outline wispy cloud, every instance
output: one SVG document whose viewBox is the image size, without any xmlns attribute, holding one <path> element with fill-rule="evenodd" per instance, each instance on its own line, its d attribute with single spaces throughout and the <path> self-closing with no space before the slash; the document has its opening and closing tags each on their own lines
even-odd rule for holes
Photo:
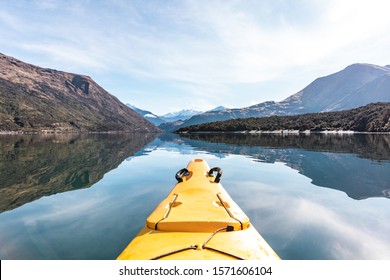
<svg viewBox="0 0 390 280">
<path fill-rule="evenodd" d="M 309 1 L 305 0 L 295 1 L 149 1 L 68 1 L 59 5 L 57 1 L 25 1 L 19 0 L 0 4 L 1 44 L 27 57 L 31 54 L 36 55 L 32 62 L 41 62 L 45 65 L 78 72 L 83 71 L 98 77 L 124 73 L 133 79 L 159 81 L 162 87 L 177 88 L 170 96 L 164 96 L 166 102 L 177 98 L 185 90 L 189 97 L 193 94 L 199 104 L 204 104 L 208 100 L 218 101 L 216 96 L 223 94 L 227 103 L 243 104 L 249 100 L 276 99 L 293 93 L 288 85 L 299 80 L 304 84 L 322 74 L 327 74 L 355 62 L 387 63 L 385 51 L 390 48 L 390 40 L 387 35 L 390 25 L 390 19 L 387 15 L 389 5 L 387 1 L 374 0 L 370 1 Z M 262 92 L 262 83 L 285 79 L 286 86 L 283 92 Z M 258 88 L 257 94 L 253 90 L 243 101 L 242 92 L 238 92 L 239 85 L 257 84 Z M 115 93 L 123 100 L 127 99 L 125 93 L 129 91 L 124 89 Z M 156 91 L 156 99 L 161 98 Z"/>
</svg>

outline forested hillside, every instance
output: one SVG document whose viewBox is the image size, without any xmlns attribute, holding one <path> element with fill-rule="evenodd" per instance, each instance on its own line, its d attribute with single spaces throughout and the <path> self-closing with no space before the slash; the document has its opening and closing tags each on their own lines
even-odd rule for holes
<svg viewBox="0 0 390 280">
<path fill-rule="evenodd" d="M 343 131 L 372 132 L 390 132 L 390 103 L 375 103 L 354 109 L 336 112 L 318 113 L 314 113 L 291 116 L 276 116 L 261 118 L 256 118 L 236 119 L 225 121 L 208 123 L 181 128 L 176 132 L 181 133 L 214 132 L 256 131 L 273 131 L 282 130 L 311 131 L 315 132 L 332 130 Z"/>
</svg>

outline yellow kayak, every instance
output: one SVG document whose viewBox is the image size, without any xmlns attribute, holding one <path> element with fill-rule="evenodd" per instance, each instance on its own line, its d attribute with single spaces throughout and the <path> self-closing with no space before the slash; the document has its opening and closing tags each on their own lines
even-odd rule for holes
<svg viewBox="0 0 390 280">
<path fill-rule="evenodd" d="M 235 202 L 231 198 L 219 182 L 222 172 L 220 168 L 210 168 L 203 159 L 193 159 L 187 167 L 177 172 L 176 177 L 178 182 L 169 194 L 156 208 L 147 219 L 144 227 L 116 259 L 123 260 L 161 260 L 166 259 L 197 260 L 211 260 L 260 259 L 280 259 L 274 251 L 251 224 L 249 219 Z"/>
</svg>

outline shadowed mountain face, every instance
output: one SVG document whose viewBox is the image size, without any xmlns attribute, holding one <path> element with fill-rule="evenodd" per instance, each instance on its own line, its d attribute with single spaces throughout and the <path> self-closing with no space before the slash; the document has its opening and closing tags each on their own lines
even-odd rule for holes
<svg viewBox="0 0 390 280">
<path fill-rule="evenodd" d="M 47 132 L 77 132 L 84 131 L 105 132 L 110 131 L 133 132 L 155 132 L 159 131 L 154 125 L 143 118 L 101 87 L 89 77 L 40 67 L 25 63 L 14 58 L 0 54 L 0 131 Z"/>
<path fill-rule="evenodd" d="M 189 135 L 179 138 L 172 137 L 170 141 L 186 144 L 201 150 L 222 156 L 228 154 L 248 155 L 258 161 L 268 163 L 282 162 L 311 179 L 313 184 L 323 187 L 344 191 L 349 197 L 356 199 L 364 199 L 370 197 L 385 197 L 390 198 L 390 174 L 389 170 L 390 154 L 390 135 L 375 135 L 371 134 L 363 135 L 291 135 L 287 136 L 273 135 L 254 135 L 230 134 L 228 135 Z"/>
<path fill-rule="evenodd" d="M 41 197 L 72 190 L 90 187 L 101 179 L 108 172 L 118 167 L 120 163 L 128 157 L 133 155 L 156 137 L 154 134 L 129 134 L 81 135 L 66 135 L 0 135 L 0 212 L 10 210 Z"/>
</svg>

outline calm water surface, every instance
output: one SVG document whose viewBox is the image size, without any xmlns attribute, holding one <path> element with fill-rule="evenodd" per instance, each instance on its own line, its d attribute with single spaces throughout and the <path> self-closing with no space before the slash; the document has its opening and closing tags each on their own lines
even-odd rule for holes
<svg viewBox="0 0 390 280">
<path fill-rule="evenodd" d="M 0 259 L 114 259 L 143 226 L 146 218 L 155 207 L 169 192 L 175 183 L 174 174 L 192 159 L 198 157 L 205 159 L 212 166 L 220 166 L 224 171 L 221 183 L 249 217 L 258 230 L 283 259 L 390 259 L 390 135 L 314 135 L 308 136 L 250 135 L 211 135 L 184 137 L 173 135 L 138 135 L 76 135 L 22 136 L 0 135 Z"/>
</svg>

